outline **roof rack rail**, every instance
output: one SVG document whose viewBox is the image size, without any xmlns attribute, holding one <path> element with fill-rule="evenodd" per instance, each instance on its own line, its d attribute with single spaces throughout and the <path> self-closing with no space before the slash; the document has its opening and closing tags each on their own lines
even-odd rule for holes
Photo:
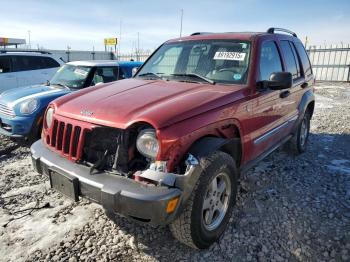
<svg viewBox="0 0 350 262">
<path fill-rule="evenodd" d="M 50 54 L 52 54 L 52 53 L 47 51 L 43 51 L 37 50 L 39 51 L 31 50 L 0 50 L 0 53 L 6 53 L 17 52 L 32 53 Z"/>
<path fill-rule="evenodd" d="M 267 32 L 268 33 L 274 34 L 276 30 L 277 31 L 288 33 L 295 37 L 297 37 L 297 34 L 289 30 L 282 28 L 276 28 L 272 27 L 268 29 Z"/>
<path fill-rule="evenodd" d="M 214 33 L 208 32 L 195 32 L 196 33 L 193 33 L 189 36 L 201 35 L 212 34 Z"/>
</svg>

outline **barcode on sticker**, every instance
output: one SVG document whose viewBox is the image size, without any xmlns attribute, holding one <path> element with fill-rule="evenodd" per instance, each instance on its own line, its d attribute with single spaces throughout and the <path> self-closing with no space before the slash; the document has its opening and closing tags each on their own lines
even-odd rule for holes
<svg viewBox="0 0 350 262">
<path fill-rule="evenodd" d="M 216 52 L 214 58 L 214 60 L 228 60 L 243 61 L 245 58 L 246 53 L 234 52 Z"/>
</svg>

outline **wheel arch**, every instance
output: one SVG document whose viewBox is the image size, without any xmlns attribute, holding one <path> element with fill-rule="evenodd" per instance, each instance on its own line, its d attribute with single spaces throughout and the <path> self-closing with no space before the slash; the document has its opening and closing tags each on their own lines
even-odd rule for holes
<svg viewBox="0 0 350 262">
<path fill-rule="evenodd" d="M 225 138 L 214 136 L 205 136 L 196 140 L 189 148 L 188 152 L 197 158 L 205 157 L 209 155 L 215 151 L 220 151 L 224 152 L 228 154 L 233 158 L 235 162 L 237 167 L 239 168 L 242 157 L 242 145 L 240 137 Z"/>
</svg>

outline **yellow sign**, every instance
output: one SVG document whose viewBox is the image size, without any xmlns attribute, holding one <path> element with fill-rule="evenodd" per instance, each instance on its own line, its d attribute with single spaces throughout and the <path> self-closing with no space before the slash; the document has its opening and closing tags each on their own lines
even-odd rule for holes
<svg viewBox="0 0 350 262">
<path fill-rule="evenodd" d="M 117 45 L 117 38 L 105 38 L 104 41 L 104 45 Z"/>
</svg>

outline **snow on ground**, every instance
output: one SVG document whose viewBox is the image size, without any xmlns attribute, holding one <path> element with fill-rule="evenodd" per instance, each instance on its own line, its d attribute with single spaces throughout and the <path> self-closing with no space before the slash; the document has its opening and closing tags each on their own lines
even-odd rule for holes
<svg viewBox="0 0 350 262">
<path fill-rule="evenodd" d="M 345 174 L 350 175 L 350 162 L 349 160 L 341 159 L 336 159 L 331 161 L 331 165 L 327 165 L 328 168 L 333 171 L 337 171 Z"/>
</svg>

